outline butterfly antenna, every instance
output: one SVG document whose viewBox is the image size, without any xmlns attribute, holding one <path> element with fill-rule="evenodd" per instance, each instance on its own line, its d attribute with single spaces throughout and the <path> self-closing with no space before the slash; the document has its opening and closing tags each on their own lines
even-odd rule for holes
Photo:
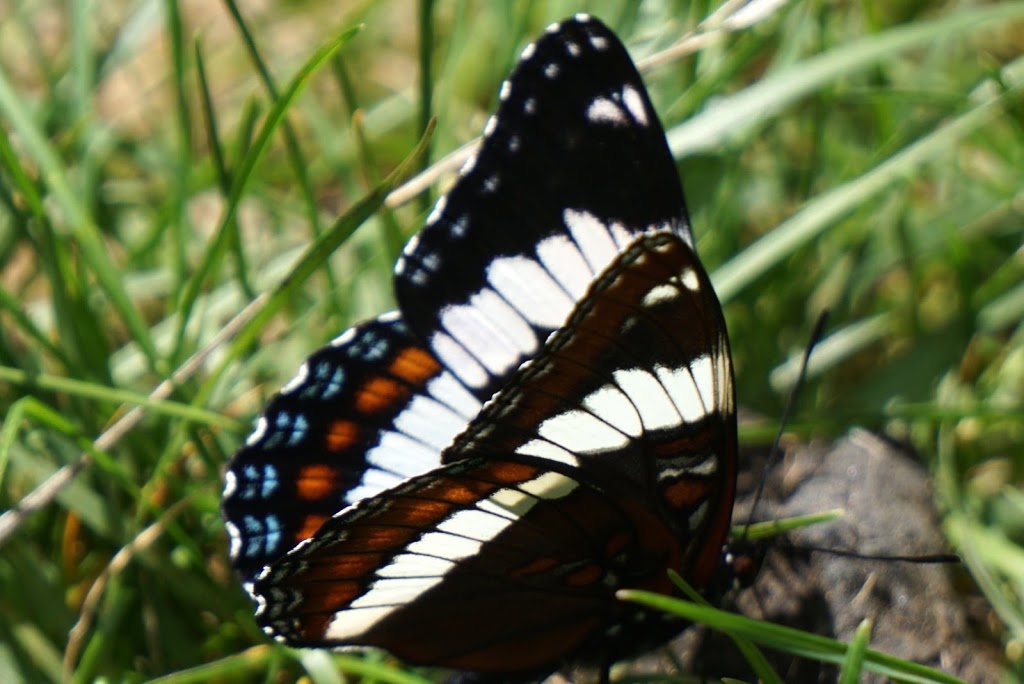
<svg viewBox="0 0 1024 684">
<path fill-rule="evenodd" d="M 801 552 L 820 553 L 826 553 L 830 555 L 861 560 L 879 561 L 902 562 L 917 564 L 935 564 L 958 563 L 962 562 L 962 558 L 956 554 L 895 555 L 885 554 L 867 554 L 853 551 L 821 547 L 810 545 L 790 545 L 783 542 L 777 548 L 787 548 Z"/>
<path fill-rule="evenodd" d="M 805 379 L 810 357 L 816 345 L 821 341 L 829 313 L 825 309 L 819 316 L 810 336 L 802 358 L 798 376 L 792 387 L 782 414 L 780 425 L 764 470 L 765 474 L 760 480 L 741 539 L 745 540 L 749 529 L 753 523 L 755 514 L 763 494 L 768 473 L 781 453 L 781 439 Z M 804 545 L 789 547 L 807 552 L 820 552 L 838 556 L 854 558 L 862 560 L 880 560 L 920 564 L 947 563 L 958 563 L 963 561 L 957 554 L 935 554 L 908 556 L 904 555 L 870 554 Z"/>
<path fill-rule="evenodd" d="M 741 539 L 746 540 L 748 531 L 754 521 L 754 517 L 763 494 L 768 473 L 778 458 L 781 452 L 780 443 L 797 398 L 805 380 L 810 357 L 814 348 L 821 340 L 829 313 L 827 309 L 820 313 L 805 348 L 796 380 L 792 386 L 781 417 L 778 432 L 776 436 L 756 492 Z"/>
</svg>

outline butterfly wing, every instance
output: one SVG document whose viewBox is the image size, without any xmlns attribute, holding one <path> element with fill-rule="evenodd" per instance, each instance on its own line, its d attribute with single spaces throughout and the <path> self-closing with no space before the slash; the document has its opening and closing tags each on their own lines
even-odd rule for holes
<svg viewBox="0 0 1024 684">
<path fill-rule="evenodd" d="M 659 122 L 636 69 L 618 38 L 597 20 L 583 15 L 553 27 L 527 50 L 502 89 L 497 111 L 487 125 L 479 151 L 465 166 L 455 186 L 438 203 L 421 232 L 410 240 L 395 270 L 396 297 L 410 328 L 424 340 L 445 366 L 482 401 L 489 399 L 524 361 L 536 354 L 551 331 L 560 328 L 593 281 L 638 234 L 661 231 L 674 233 L 693 245 L 677 172 Z"/>
<path fill-rule="evenodd" d="M 577 647 L 618 608 L 600 583 L 608 555 L 652 548 L 670 562 L 672 541 L 643 505 L 631 508 L 653 525 L 640 526 L 623 507 L 628 504 L 578 477 L 524 460 L 511 461 L 473 457 L 413 479 L 384 497 L 370 500 L 329 521 L 315 537 L 268 570 L 255 586 L 261 606 L 256 618 L 268 633 L 293 645 L 382 647 L 408 662 L 482 671 L 523 671 L 549 666 Z"/>
<path fill-rule="evenodd" d="M 387 314 L 355 327 L 312 355 L 303 365 L 297 376 L 270 401 L 248 441 L 228 462 L 222 507 L 230 542 L 228 555 L 248 588 L 258 572 L 313 533 L 338 510 L 439 465 L 441 452 L 479 411 L 480 403 L 446 372 L 430 352 L 417 342 L 397 314 Z"/>
<path fill-rule="evenodd" d="M 270 634 L 295 645 L 379 646 L 410 662 L 495 672 L 521 671 L 554 666 L 567 656 L 601 658 L 665 636 L 665 626 L 650 612 L 616 601 L 615 590 L 628 587 L 671 593 L 666 567 L 703 580 L 717 561 L 730 515 L 735 475 L 735 426 L 731 369 L 721 312 L 708 279 L 689 246 L 674 235 L 643 236 L 615 260 L 576 309 L 567 327 L 552 335 L 536 358 L 524 365 L 456 442 L 451 462 L 338 514 L 255 583 L 259 621 Z"/>
</svg>

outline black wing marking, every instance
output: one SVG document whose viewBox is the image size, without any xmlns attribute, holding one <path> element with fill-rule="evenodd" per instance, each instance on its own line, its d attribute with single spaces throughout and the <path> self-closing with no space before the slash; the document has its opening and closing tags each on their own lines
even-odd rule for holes
<svg viewBox="0 0 1024 684">
<path fill-rule="evenodd" d="M 489 398 L 524 360 L 533 356 L 551 331 L 560 328 L 595 277 L 640 233 L 672 232 L 692 244 L 680 183 L 663 132 L 638 73 L 618 38 L 597 20 L 583 15 L 550 28 L 524 55 L 502 90 L 499 108 L 486 127 L 481 149 L 467 164 L 454 188 L 438 203 L 420 234 L 411 239 L 395 271 L 396 296 L 411 329 L 423 338 L 446 367 L 483 401 Z"/>
</svg>

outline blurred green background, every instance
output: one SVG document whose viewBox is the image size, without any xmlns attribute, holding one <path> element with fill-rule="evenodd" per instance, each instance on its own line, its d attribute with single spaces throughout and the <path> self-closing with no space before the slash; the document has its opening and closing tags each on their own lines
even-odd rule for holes
<svg viewBox="0 0 1024 684">
<path fill-rule="evenodd" d="M 833 314 L 790 430 L 801 438 L 836 436 L 860 424 L 910 444 L 934 474 L 946 534 L 992 605 L 990 628 L 1018 673 L 1024 656 L 1024 136 L 1024 4 L 893 0 L 730 3 L 614 0 L 497 3 L 460 1 L 30 2 L 0 4 L 0 509 L 34 508 L 0 520 L 0 682 L 250 679 L 334 681 L 334 661 L 320 653 L 297 653 L 267 645 L 227 564 L 225 535 L 218 510 L 222 469 L 267 397 L 291 377 L 304 357 L 355 321 L 391 307 L 390 269 L 399 250 L 454 174 L 445 171 L 421 193 L 381 203 L 384 179 L 413 151 L 429 118 L 438 120 L 422 169 L 478 135 L 520 50 L 549 23 L 581 10 L 596 14 L 617 31 L 638 62 L 660 55 L 644 74 L 680 167 L 703 260 L 713 274 L 730 325 L 740 404 L 770 419 L 740 428 L 744 444 L 763 442 L 773 431 L 802 346 L 821 309 Z M 316 236 L 341 247 L 300 256 Z M 71 483 L 32 492 L 56 474 Z M 175 372 L 178 387 L 150 395 Z M 412 682 L 414 674 L 395 672 L 377 677 Z M 355 672 L 373 663 L 344 658 Z"/>
</svg>

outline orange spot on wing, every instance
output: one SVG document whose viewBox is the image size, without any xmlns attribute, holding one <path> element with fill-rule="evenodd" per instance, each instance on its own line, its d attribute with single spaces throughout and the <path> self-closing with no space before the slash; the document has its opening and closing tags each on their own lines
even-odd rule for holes
<svg viewBox="0 0 1024 684">
<path fill-rule="evenodd" d="M 401 522 L 407 524 L 414 526 L 429 525 L 447 516 L 451 511 L 453 507 L 449 502 L 417 500 L 414 506 L 405 507 L 401 512 Z"/>
<path fill-rule="evenodd" d="M 353 582 L 338 582 L 331 585 L 324 593 L 323 597 L 324 601 L 321 605 L 337 606 L 340 607 L 349 603 L 362 593 L 363 588 L 359 583 Z"/>
<path fill-rule="evenodd" d="M 519 483 L 532 479 L 537 476 L 538 470 L 536 467 L 526 464 L 510 462 L 498 462 L 489 467 L 489 474 L 493 475 L 497 480 L 503 483 Z"/>
<path fill-rule="evenodd" d="M 402 403 L 409 393 L 409 389 L 395 380 L 385 377 L 377 377 L 369 380 L 355 392 L 355 406 L 358 411 L 368 414 L 373 414 Z"/>
<path fill-rule="evenodd" d="M 304 583 L 301 587 L 303 598 L 302 605 L 294 612 L 301 618 L 297 626 L 310 640 L 317 641 L 321 638 L 332 617 L 334 612 L 345 608 L 364 592 L 364 586 L 356 581 L 322 581 Z"/>
<path fill-rule="evenodd" d="M 471 505 L 491 494 L 499 485 L 487 481 L 470 479 L 459 479 L 455 477 L 441 477 L 423 489 L 422 493 L 423 497 L 441 500 L 453 505 Z"/>
<path fill-rule="evenodd" d="M 452 484 L 441 489 L 434 490 L 438 495 L 443 496 L 445 500 L 454 504 L 471 505 L 478 501 L 481 497 L 481 492 L 473 488 L 456 484 Z"/>
<path fill-rule="evenodd" d="M 337 472 L 335 468 L 322 464 L 313 464 L 301 468 L 295 481 L 295 487 L 298 497 L 305 501 L 313 501 L 320 500 L 335 493 L 337 489 Z"/>
<path fill-rule="evenodd" d="M 302 541 L 311 537 L 316 533 L 328 518 L 326 515 L 310 514 L 304 518 L 301 528 L 297 532 L 297 541 Z"/>
<path fill-rule="evenodd" d="M 309 586 L 320 581 L 336 582 L 342 584 L 352 584 L 351 580 L 359 580 L 368 576 L 380 568 L 381 564 L 386 563 L 387 556 L 377 553 L 368 553 L 360 551 L 359 553 L 341 553 L 324 558 L 317 559 L 304 570 L 296 575 L 299 582 Z"/>
<path fill-rule="evenodd" d="M 664 497 L 673 508 L 691 508 L 697 505 L 710 496 L 711 487 L 706 481 L 691 479 L 682 479 L 664 490 Z"/>
<path fill-rule="evenodd" d="M 550 558 L 538 558 L 524 566 L 512 570 L 510 574 L 513 576 L 519 577 L 546 572 L 554 567 L 558 564 L 557 560 Z"/>
<path fill-rule="evenodd" d="M 427 380 L 439 372 L 440 366 L 434 357 L 425 350 L 413 347 L 404 350 L 396 356 L 389 369 L 392 374 L 414 385 L 420 386 Z"/>
<path fill-rule="evenodd" d="M 565 578 L 566 584 L 575 587 L 584 587 L 593 585 L 600 581 L 604 574 L 602 568 L 595 564 L 589 564 L 583 568 L 569 574 Z"/>
<path fill-rule="evenodd" d="M 348 530 L 351 535 L 349 548 L 358 549 L 360 554 L 380 551 L 389 553 L 402 548 L 416 535 L 417 531 L 413 528 L 392 526 L 391 524 L 383 524 Z"/>
<path fill-rule="evenodd" d="M 328 427 L 325 439 L 327 448 L 332 452 L 340 452 L 350 447 L 359 440 L 360 432 L 358 425 L 351 421 L 347 420 L 335 420 Z"/>
<path fill-rule="evenodd" d="M 607 558 L 612 558 L 623 551 L 632 539 L 632 535 L 625 533 L 620 533 L 613 536 L 606 544 L 605 553 Z"/>
</svg>

